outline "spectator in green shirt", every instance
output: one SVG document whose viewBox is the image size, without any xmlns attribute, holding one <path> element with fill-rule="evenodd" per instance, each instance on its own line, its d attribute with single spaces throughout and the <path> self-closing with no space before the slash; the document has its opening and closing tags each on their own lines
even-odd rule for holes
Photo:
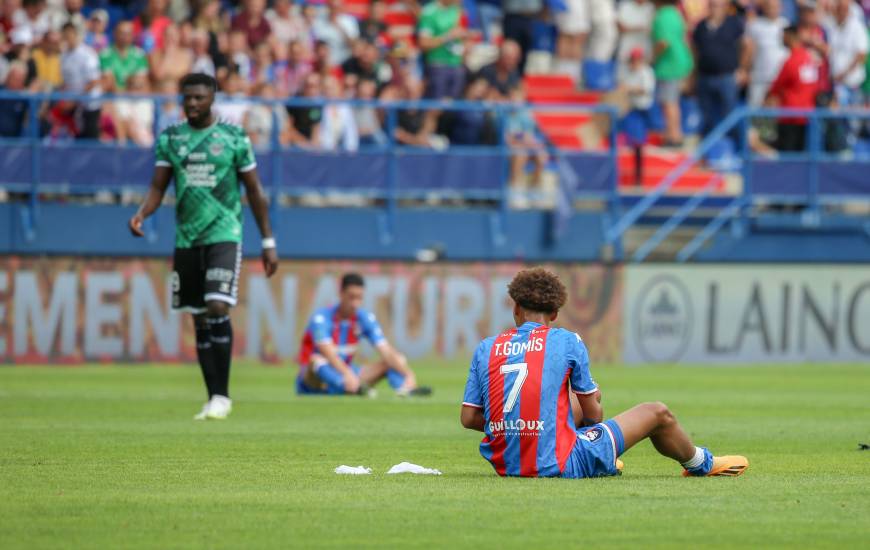
<svg viewBox="0 0 870 550">
<path fill-rule="evenodd" d="M 113 45 L 103 50 L 99 55 L 101 72 L 103 72 L 106 90 L 118 92 L 125 90 L 129 77 L 141 73 L 147 73 L 149 68 L 147 58 L 143 50 L 133 45 L 133 27 L 130 21 L 122 21 L 115 28 Z"/>
<path fill-rule="evenodd" d="M 427 83 L 425 97 L 434 99 L 451 98 L 458 98 L 464 89 L 465 71 L 463 65 L 464 41 L 468 36 L 468 31 L 461 26 L 462 10 L 458 0 L 436 0 L 426 5 L 421 14 L 418 25 L 419 35 L 419 44 L 424 53 Z"/>
<path fill-rule="evenodd" d="M 691 73 L 693 68 L 693 58 L 686 39 L 686 25 L 682 15 L 676 6 L 678 0 L 655 0 L 656 11 L 652 27 L 652 39 L 654 46 L 654 67 L 657 84 L 657 98 L 661 105 L 665 121 L 665 145 L 680 146 L 683 140 L 679 99 L 686 79 Z"/>
</svg>

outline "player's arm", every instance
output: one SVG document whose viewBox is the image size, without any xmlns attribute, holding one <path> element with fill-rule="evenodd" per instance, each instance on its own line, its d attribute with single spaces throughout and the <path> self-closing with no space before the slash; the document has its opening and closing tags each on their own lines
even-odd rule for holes
<svg viewBox="0 0 870 550">
<path fill-rule="evenodd" d="M 602 422 L 604 414 L 601 404 L 601 393 L 598 389 L 589 394 L 572 393 L 572 406 L 576 428 L 587 427 Z"/>
<path fill-rule="evenodd" d="M 382 359 L 390 369 L 397 371 L 405 377 L 404 386 L 411 388 L 416 387 L 416 379 L 414 373 L 410 368 L 404 355 L 399 352 L 387 341 L 383 340 L 375 346 Z"/>
<path fill-rule="evenodd" d="M 262 260 L 266 276 L 271 277 L 278 269 L 278 259 L 275 240 L 273 236 L 268 213 L 268 203 L 257 173 L 256 169 L 250 169 L 238 174 L 245 187 L 250 207 L 259 229 L 263 241 L 262 252 Z"/>
<path fill-rule="evenodd" d="M 462 405 L 460 420 L 462 425 L 467 429 L 484 432 L 485 424 L 485 418 L 482 409 L 465 404 Z"/>
<path fill-rule="evenodd" d="M 460 422 L 464 428 L 477 431 L 484 432 L 486 419 L 484 413 L 484 389 L 481 383 L 478 375 L 478 371 L 485 362 L 485 357 L 488 357 L 488 351 L 484 340 L 477 348 L 471 362 L 464 393 L 460 416 Z"/>
<path fill-rule="evenodd" d="M 172 170 L 170 166 L 159 165 L 155 167 L 150 186 L 145 198 L 137 211 L 128 223 L 129 228 L 132 234 L 136 237 L 143 237 L 144 233 L 141 228 L 143 221 L 157 210 L 162 202 L 164 196 L 172 176 Z"/>
<path fill-rule="evenodd" d="M 347 363 L 341 358 L 335 345 L 331 340 L 323 340 L 315 344 L 318 354 L 322 355 L 332 367 L 336 369 L 343 376 L 345 384 L 345 391 L 349 393 L 355 393 L 359 388 L 359 379 Z"/>
<path fill-rule="evenodd" d="M 588 351 L 580 336 L 569 332 L 567 355 L 572 396 L 571 401 L 576 426 L 581 427 L 595 425 L 603 420 L 603 409 L 600 403 L 601 399 L 601 393 L 598 386 L 593 379 L 590 372 Z"/>
</svg>

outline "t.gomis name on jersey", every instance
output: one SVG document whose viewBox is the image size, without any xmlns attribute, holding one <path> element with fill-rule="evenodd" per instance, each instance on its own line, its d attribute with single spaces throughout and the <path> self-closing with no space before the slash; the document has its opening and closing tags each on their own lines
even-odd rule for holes
<svg viewBox="0 0 870 550">
<path fill-rule="evenodd" d="M 544 338 L 532 338 L 525 342 L 510 342 L 496 343 L 494 346 L 494 351 L 495 355 L 514 356 L 530 352 L 541 352 L 544 348 Z"/>
</svg>

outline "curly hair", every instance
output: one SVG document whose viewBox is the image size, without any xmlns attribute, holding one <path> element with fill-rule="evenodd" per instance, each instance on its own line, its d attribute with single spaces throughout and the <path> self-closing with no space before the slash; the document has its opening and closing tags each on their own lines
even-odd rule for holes
<svg viewBox="0 0 870 550">
<path fill-rule="evenodd" d="M 557 275 L 543 268 L 538 267 L 520 271 L 508 285 L 508 292 L 511 298 L 521 307 L 527 310 L 540 313 L 555 313 L 565 305 L 567 298 L 566 288 Z"/>
</svg>

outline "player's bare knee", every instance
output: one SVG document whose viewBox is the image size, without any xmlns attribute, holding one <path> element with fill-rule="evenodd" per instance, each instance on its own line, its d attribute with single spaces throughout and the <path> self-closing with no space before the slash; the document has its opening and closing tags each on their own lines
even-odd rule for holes
<svg viewBox="0 0 870 550">
<path fill-rule="evenodd" d="M 229 305 L 224 302 L 213 300 L 206 303 L 206 308 L 207 310 L 206 315 L 213 318 L 218 317 L 223 317 L 229 315 Z"/>
<path fill-rule="evenodd" d="M 671 425 L 676 422 L 676 420 L 673 414 L 667 406 L 661 402 L 653 402 L 648 404 L 651 408 L 656 417 L 658 426 L 661 427 L 666 427 Z"/>
</svg>

